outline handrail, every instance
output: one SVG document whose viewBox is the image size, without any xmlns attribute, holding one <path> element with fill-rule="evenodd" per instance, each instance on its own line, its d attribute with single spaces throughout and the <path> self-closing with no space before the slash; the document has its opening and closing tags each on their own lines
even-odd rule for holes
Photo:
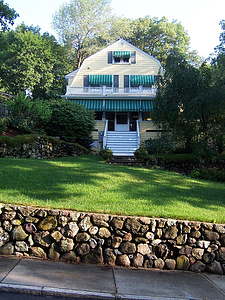
<svg viewBox="0 0 225 300">
<path fill-rule="evenodd" d="M 103 141 L 103 149 L 105 149 L 107 144 L 107 139 L 108 125 L 108 120 L 106 120 L 104 132 Z"/>
<path fill-rule="evenodd" d="M 137 129 L 137 130 L 138 144 L 138 149 L 140 146 L 140 137 L 139 126 L 139 122 L 140 121 L 136 120 L 137 127 L 136 125 Z"/>
</svg>

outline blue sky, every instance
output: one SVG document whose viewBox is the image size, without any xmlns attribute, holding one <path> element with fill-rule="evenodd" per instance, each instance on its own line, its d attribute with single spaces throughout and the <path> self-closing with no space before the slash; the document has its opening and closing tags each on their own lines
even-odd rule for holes
<svg viewBox="0 0 225 300">
<path fill-rule="evenodd" d="M 113 12 L 117 15 L 135 19 L 147 15 L 154 17 L 160 17 L 165 16 L 170 22 L 175 19 L 180 22 L 188 33 L 191 39 L 191 50 L 197 50 L 200 56 L 207 58 L 209 54 L 213 53 L 214 49 L 219 43 L 219 36 L 221 32 L 221 27 L 218 23 L 225 18 L 225 0 L 158 0 L 112 0 L 112 4 Z M 39 26 L 43 32 L 47 31 L 52 34 L 56 35 L 51 27 L 52 15 L 64 3 L 69 1 L 67 0 L 5 0 L 4 2 L 14 9 L 19 13 L 20 17 L 16 20 L 16 24 L 23 22 L 27 25 Z"/>
</svg>

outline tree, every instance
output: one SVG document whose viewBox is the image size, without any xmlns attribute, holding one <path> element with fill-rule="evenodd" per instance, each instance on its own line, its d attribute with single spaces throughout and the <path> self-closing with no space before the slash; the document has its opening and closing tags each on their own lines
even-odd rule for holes
<svg viewBox="0 0 225 300">
<path fill-rule="evenodd" d="M 23 24 L 22 24 L 15 29 L 15 31 L 4 32 L 2 36 L 4 40 L 5 47 L 0 53 L 0 88 L 9 93 L 16 95 L 19 91 L 23 91 L 29 88 L 32 92 L 34 98 L 48 98 L 53 95 L 59 95 L 63 93 L 65 88 L 65 84 L 64 75 L 70 70 L 62 46 L 58 44 L 54 37 L 46 33 L 41 36 L 39 27 L 29 27 Z"/>
<path fill-rule="evenodd" d="M 5 31 L 9 29 L 9 25 L 13 25 L 14 24 L 14 20 L 19 16 L 13 8 L 9 8 L 8 4 L 4 4 L 4 1 L 2 0 L 0 0 L 0 26 L 1 30 Z"/>
<path fill-rule="evenodd" d="M 76 67 L 79 68 L 83 60 L 86 56 L 94 53 L 98 49 L 98 44 L 99 40 L 105 33 L 110 24 L 110 15 L 111 11 L 110 6 L 111 0 L 72 0 L 68 3 L 66 3 L 61 6 L 58 12 L 55 13 L 53 17 L 53 26 L 57 33 L 62 43 L 67 45 L 71 49 L 75 52 L 76 60 Z"/>
</svg>

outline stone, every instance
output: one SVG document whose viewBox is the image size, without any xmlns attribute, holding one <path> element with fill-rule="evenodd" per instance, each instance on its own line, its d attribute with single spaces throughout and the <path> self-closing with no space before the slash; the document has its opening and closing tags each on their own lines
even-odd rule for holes
<svg viewBox="0 0 225 300">
<path fill-rule="evenodd" d="M 28 246 L 26 242 L 22 241 L 17 241 L 15 244 L 15 250 L 19 252 L 27 252 L 28 250 Z"/>
<path fill-rule="evenodd" d="M 3 223 L 3 227 L 6 231 L 10 232 L 11 231 L 13 227 L 11 223 L 9 222 L 11 221 L 5 220 Z"/>
<path fill-rule="evenodd" d="M 45 218 L 47 215 L 47 211 L 43 209 L 38 209 L 35 214 L 37 217 Z"/>
<path fill-rule="evenodd" d="M 146 268 L 153 268 L 154 262 L 153 260 L 146 259 L 145 261 L 144 259 L 143 267 Z"/>
<path fill-rule="evenodd" d="M 92 214 L 92 223 L 96 226 L 100 227 L 104 227 L 108 228 L 109 226 L 108 221 L 109 223 L 109 216 L 107 215 L 94 214 L 93 216 Z"/>
<path fill-rule="evenodd" d="M 206 240 L 213 241 L 219 240 L 219 234 L 216 232 L 214 232 L 206 230 L 204 232 L 204 236 Z"/>
<path fill-rule="evenodd" d="M 20 225 L 21 226 L 17 226 L 13 228 L 11 232 L 11 236 L 12 240 L 16 241 L 20 241 L 25 240 L 28 236 L 23 229 L 24 228 Z"/>
<path fill-rule="evenodd" d="M 158 220 L 157 221 L 159 229 L 160 228 L 164 228 L 166 223 L 166 220 L 162 219 Z"/>
<path fill-rule="evenodd" d="M 169 250 L 166 244 L 158 244 L 160 245 L 156 245 L 154 249 L 154 251 L 157 257 L 162 258 L 164 260 L 166 259 L 169 253 Z"/>
<path fill-rule="evenodd" d="M 125 230 L 132 233 L 133 234 L 138 234 L 140 230 L 141 226 L 141 224 L 137 219 L 133 218 L 127 218 L 124 224 L 124 226 Z"/>
<path fill-rule="evenodd" d="M 211 264 L 214 260 L 216 255 L 214 254 L 216 253 L 205 253 L 203 256 L 203 261 L 207 264 Z"/>
<path fill-rule="evenodd" d="M 143 265 L 144 259 L 143 255 L 139 254 L 141 253 L 136 253 L 138 254 L 134 255 L 132 262 L 132 266 L 136 268 L 142 267 Z"/>
<path fill-rule="evenodd" d="M 66 233 L 67 237 L 72 238 L 74 238 L 77 234 L 79 232 L 79 228 L 76 222 L 69 222 L 66 227 Z"/>
<path fill-rule="evenodd" d="M 45 247 L 49 247 L 51 245 L 51 241 L 49 232 L 47 231 L 40 231 L 42 232 L 38 232 L 33 235 L 33 240 L 35 244 L 41 246 Z"/>
<path fill-rule="evenodd" d="M 166 259 L 165 262 L 165 268 L 169 270 L 175 270 L 176 266 L 176 261 L 173 259 Z"/>
<path fill-rule="evenodd" d="M 88 233 L 84 232 L 80 233 L 78 233 L 75 238 L 76 242 L 85 242 L 89 241 L 90 237 L 90 235 Z"/>
<path fill-rule="evenodd" d="M 84 259 L 84 263 L 89 264 L 103 264 L 104 260 L 103 258 L 102 249 L 101 247 L 97 247 L 86 255 L 85 255 Z"/>
<path fill-rule="evenodd" d="M 200 248 L 193 248 L 192 251 L 192 256 L 198 260 L 201 260 L 204 253 L 204 249 Z"/>
<path fill-rule="evenodd" d="M 25 218 L 25 221 L 28 223 L 35 223 L 35 224 L 39 222 L 39 219 L 35 217 L 29 216 Z"/>
<path fill-rule="evenodd" d="M 34 241 L 33 240 L 32 235 L 29 235 L 27 240 L 28 242 L 29 247 L 32 247 L 34 245 Z"/>
<path fill-rule="evenodd" d="M 151 220 L 150 227 L 151 232 L 153 232 L 154 233 L 156 229 L 157 224 L 156 220 Z"/>
<path fill-rule="evenodd" d="M 30 250 L 31 250 L 31 254 L 36 257 L 42 258 L 46 259 L 47 257 L 45 252 L 42 248 L 38 247 L 31 247 Z"/>
<path fill-rule="evenodd" d="M 148 244 L 138 244 L 137 247 L 137 252 L 143 255 L 149 254 L 150 252 L 150 250 Z"/>
<path fill-rule="evenodd" d="M 12 221 L 11 219 L 11 223 L 13 226 L 17 226 L 21 225 L 21 221 L 18 219 L 13 219 Z"/>
<path fill-rule="evenodd" d="M 105 227 L 101 227 L 98 232 L 98 236 L 101 238 L 109 238 L 111 235 L 110 231 L 106 228 Z"/>
<path fill-rule="evenodd" d="M 89 240 L 89 244 L 92 249 L 95 249 L 98 245 L 97 241 L 93 238 L 90 238 Z"/>
<path fill-rule="evenodd" d="M 0 234 L 0 247 L 1 247 L 7 243 L 8 241 L 9 243 L 10 238 L 9 233 L 8 233 L 4 231 L 3 230 Z"/>
<path fill-rule="evenodd" d="M 124 223 L 124 222 L 123 218 L 118 217 L 114 217 L 110 223 L 111 227 L 114 229 L 118 230 L 122 230 Z"/>
<path fill-rule="evenodd" d="M 152 247 L 153 246 L 157 245 L 163 242 L 162 241 L 161 239 L 154 239 L 151 243 Z"/>
<path fill-rule="evenodd" d="M 77 254 L 82 255 L 80 256 L 84 256 L 87 255 L 90 251 L 90 245 L 86 243 L 81 243 L 83 244 L 79 244 L 76 249 Z"/>
<path fill-rule="evenodd" d="M 225 247 L 220 247 L 218 251 L 219 256 L 220 260 L 225 261 Z"/>
<path fill-rule="evenodd" d="M 194 272 L 199 273 L 204 272 L 206 270 L 206 266 L 203 262 L 199 261 L 195 262 L 195 263 L 191 265 L 190 270 Z"/>
<path fill-rule="evenodd" d="M 153 232 L 147 232 L 145 235 L 148 240 L 154 240 L 155 237 Z"/>
<path fill-rule="evenodd" d="M 182 233 L 185 234 L 192 232 L 191 231 L 191 227 L 187 225 L 184 225 L 182 228 Z"/>
<path fill-rule="evenodd" d="M 116 261 L 116 256 L 113 251 L 113 249 L 107 248 L 105 251 L 105 263 L 111 265 L 115 265 Z"/>
<path fill-rule="evenodd" d="M 164 259 L 158 258 L 155 260 L 154 261 L 154 267 L 157 269 L 163 269 L 165 264 L 163 260 Z"/>
<path fill-rule="evenodd" d="M 98 232 L 99 228 L 97 226 L 94 226 L 90 227 L 88 231 L 90 235 L 96 235 Z"/>
<path fill-rule="evenodd" d="M 178 256 L 176 260 L 177 265 L 177 269 L 180 270 L 188 270 L 190 266 L 190 263 L 188 257 L 184 255 L 180 255 L 182 256 Z"/>
<path fill-rule="evenodd" d="M 131 233 L 126 233 L 127 234 L 124 234 L 123 239 L 124 243 L 126 241 L 131 241 L 132 240 L 132 236 Z"/>
<path fill-rule="evenodd" d="M 8 242 L 10 243 L 7 243 L 1 247 L 0 248 L 0 254 L 3 255 L 12 255 L 14 252 L 14 246 L 12 242 Z"/>
<path fill-rule="evenodd" d="M 71 221 L 73 222 L 77 222 L 79 220 L 80 214 L 79 212 L 70 212 L 69 215 Z"/>
<path fill-rule="evenodd" d="M 177 241 L 177 245 L 184 245 L 186 243 L 187 239 L 187 234 L 180 234 L 179 236 L 178 234 Z"/>
<path fill-rule="evenodd" d="M 207 270 L 208 272 L 220 275 L 223 275 L 223 270 L 221 265 L 220 262 L 216 261 L 212 262 L 211 264 L 207 265 Z"/>
<path fill-rule="evenodd" d="M 220 224 L 216 224 L 218 225 L 215 225 L 215 229 L 218 233 L 223 234 L 225 234 L 225 225 Z"/>
<path fill-rule="evenodd" d="M 53 216 L 58 216 L 59 215 L 59 211 L 55 209 L 49 209 L 48 211 L 48 215 Z"/>
<path fill-rule="evenodd" d="M 80 259 L 75 252 L 76 251 L 70 251 L 66 253 L 65 253 L 60 256 L 60 259 L 65 262 L 75 263 L 79 263 L 80 261 Z"/>
<path fill-rule="evenodd" d="M 151 219 L 146 217 L 140 217 L 140 219 L 139 219 L 142 223 L 146 225 L 150 225 L 151 223 Z"/>
<path fill-rule="evenodd" d="M 210 245 L 210 241 L 200 240 L 198 240 L 196 245 L 198 245 L 196 246 L 202 248 L 207 249 Z"/>
<path fill-rule="evenodd" d="M 125 254 L 132 254 L 136 252 L 136 245 L 134 243 L 128 242 L 122 242 L 119 248 L 119 252 L 120 251 Z"/>
<path fill-rule="evenodd" d="M 207 252 L 213 252 L 217 251 L 219 247 L 217 246 L 219 245 L 213 244 L 211 245 L 207 248 Z"/>
<path fill-rule="evenodd" d="M 119 248 L 119 247 L 122 242 L 122 238 L 120 237 L 113 237 L 112 240 L 112 244 L 111 242 L 112 248 L 115 248 L 113 249 L 118 248 Z"/>
<path fill-rule="evenodd" d="M 16 216 L 16 212 L 13 210 L 5 211 L 7 210 L 5 210 L 2 216 L 2 219 L 5 220 L 13 220 Z"/>
<path fill-rule="evenodd" d="M 196 244 L 196 239 L 191 237 L 190 237 L 188 239 L 188 244 L 191 245 L 191 246 Z"/>
<path fill-rule="evenodd" d="M 170 227 L 166 230 L 165 235 L 165 239 L 175 239 L 177 238 L 177 234 L 178 230 L 176 226 L 175 225 Z"/>
<path fill-rule="evenodd" d="M 167 225 L 168 227 L 175 226 L 177 224 L 177 220 L 169 219 L 167 221 Z"/>
<path fill-rule="evenodd" d="M 47 217 L 41 221 L 40 222 L 38 225 L 38 228 L 41 230 L 45 231 L 49 231 L 55 229 L 57 226 L 57 221 L 55 217 L 56 216 L 49 216 Z"/>
<path fill-rule="evenodd" d="M 149 241 L 149 240 L 143 237 L 138 236 L 137 238 L 136 236 L 134 240 L 136 244 L 143 243 L 148 243 Z"/>
<path fill-rule="evenodd" d="M 28 223 L 24 225 L 24 227 L 26 231 L 27 232 L 31 234 L 38 232 L 37 231 L 37 229 L 35 225 L 31 223 Z"/>
<path fill-rule="evenodd" d="M 82 231 L 86 232 L 91 226 L 93 226 L 90 220 L 90 218 L 91 217 L 87 216 L 83 218 L 78 225 L 81 230 Z"/>
<path fill-rule="evenodd" d="M 25 207 L 25 206 L 23 207 L 18 207 L 18 211 L 22 214 L 23 217 L 27 217 L 31 215 L 35 210 L 36 209 L 29 207 Z"/>
<path fill-rule="evenodd" d="M 51 237 L 57 242 L 58 242 L 62 239 L 63 235 L 58 231 L 55 231 L 51 233 Z"/>
<path fill-rule="evenodd" d="M 48 254 L 48 258 L 55 260 L 58 260 L 60 257 L 59 251 L 58 253 L 55 249 L 55 244 L 53 244 L 55 243 L 51 244 Z"/>
<path fill-rule="evenodd" d="M 160 239 L 162 236 L 162 229 L 161 228 L 157 228 L 155 233 L 155 237 L 156 239 Z"/>
<path fill-rule="evenodd" d="M 73 250 L 74 246 L 74 244 L 73 239 L 67 238 L 65 239 L 61 239 L 59 243 L 59 251 L 63 252 L 67 252 Z"/>
<path fill-rule="evenodd" d="M 67 225 L 68 220 L 66 216 L 60 216 L 58 220 L 59 227 L 60 226 L 62 226 L 63 227 Z"/>
<path fill-rule="evenodd" d="M 116 265 L 126 267 L 130 267 L 130 261 L 129 257 L 125 254 L 121 255 L 120 254 L 117 258 L 116 263 Z"/>
</svg>

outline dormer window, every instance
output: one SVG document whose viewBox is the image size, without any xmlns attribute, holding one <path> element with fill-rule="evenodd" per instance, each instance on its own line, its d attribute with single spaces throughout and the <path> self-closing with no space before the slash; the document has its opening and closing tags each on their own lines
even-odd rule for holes
<svg viewBox="0 0 225 300">
<path fill-rule="evenodd" d="M 130 63 L 131 55 L 131 51 L 113 51 L 113 63 Z"/>
</svg>

